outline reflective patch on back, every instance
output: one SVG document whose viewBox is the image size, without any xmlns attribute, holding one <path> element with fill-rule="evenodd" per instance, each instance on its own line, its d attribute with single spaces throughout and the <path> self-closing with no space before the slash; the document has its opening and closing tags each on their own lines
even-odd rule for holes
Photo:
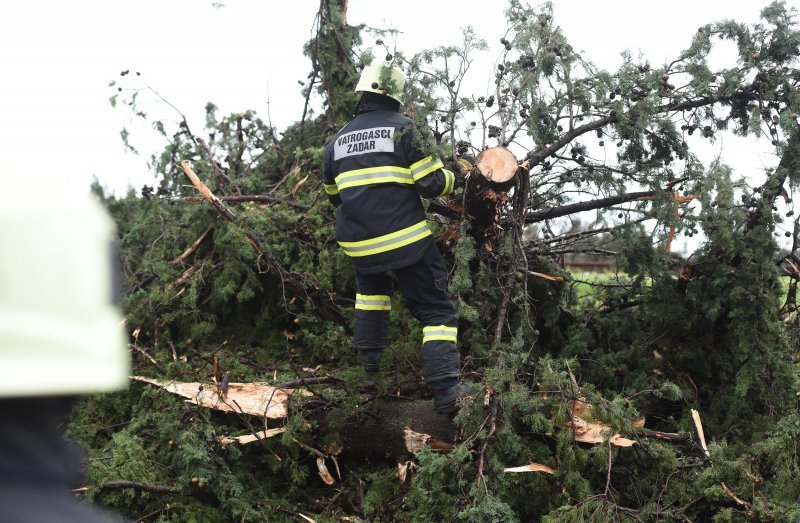
<svg viewBox="0 0 800 523">
<path fill-rule="evenodd" d="M 355 155 L 379 152 L 394 152 L 394 127 L 377 127 L 347 133 L 341 135 L 336 138 L 334 146 L 334 160 L 338 160 L 345 157 Z"/>
</svg>

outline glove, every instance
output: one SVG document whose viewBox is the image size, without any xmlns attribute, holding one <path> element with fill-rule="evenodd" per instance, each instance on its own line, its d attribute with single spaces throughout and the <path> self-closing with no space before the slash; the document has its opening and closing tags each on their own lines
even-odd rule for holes
<svg viewBox="0 0 800 523">
<path fill-rule="evenodd" d="M 452 160 L 451 165 L 454 172 L 463 176 L 470 172 L 473 168 L 475 160 L 471 155 L 466 155 Z"/>
<path fill-rule="evenodd" d="M 463 188 L 466 183 L 466 175 L 473 169 L 474 161 L 474 157 L 468 155 L 455 159 L 451 162 L 451 166 L 454 173 L 455 174 L 454 189 Z"/>
<path fill-rule="evenodd" d="M 463 188 L 466 184 L 466 177 L 462 173 L 457 170 L 453 170 L 455 177 L 453 187 L 454 191 L 456 189 Z"/>
</svg>

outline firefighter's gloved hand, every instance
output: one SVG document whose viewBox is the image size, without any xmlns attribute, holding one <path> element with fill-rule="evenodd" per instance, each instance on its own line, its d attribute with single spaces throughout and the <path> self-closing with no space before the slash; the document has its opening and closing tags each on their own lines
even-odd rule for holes
<svg viewBox="0 0 800 523">
<path fill-rule="evenodd" d="M 466 175 L 473 169 L 474 163 L 474 158 L 469 155 L 452 160 L 451 165 L 452 169 L 455 175 L 454 189 L 463 188 L 466 183 Z"/>
<path fill-rule="evenodd" d="M 452 160 L 451 165 L 454 172 L 459 173 L 463 176 L 470 172 L 473 168 L 475 162 L 474 158 L 470 155 L 466 155 Z"/>
<path fill-rule="evenodd" d="M 466 184 L 466 180 L 465 175 L 454 169 L 455 180 L 454 181 L 454 190 L 456 189 L 463 188 Z"/>
</svg>

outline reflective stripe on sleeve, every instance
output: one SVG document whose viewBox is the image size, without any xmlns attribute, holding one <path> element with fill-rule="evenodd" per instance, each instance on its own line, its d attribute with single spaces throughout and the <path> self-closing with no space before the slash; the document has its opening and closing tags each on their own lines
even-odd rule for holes
<svg viewBox="0 0 800 523">
<path fill-rule="evenodd" d="M 443 167 L 443 164 L 440 159 L 434 159 L 430 156 L 429 156 L 411 165 L 410 169 L 413 176 L 414 181 L 418 181 L 432 172 Z"/>
<path fill-rule="evenodd" d="M 430 326 L 423 327 L 423 344 L 431 341 L 435 341 L 439 340 L 444 341 L 448 341 L 456 343 L 457 339 L 457 327 L 453 327 L 442 325 Z"/>
<path fill-rule="evenodd" d="M 327 194 L 330 195 L 335 195 L 339 194 L 339 190 L 336 184 L 324 184 L 324 188 Z"/>
<path fill-rule="evenodd" d="M 384 295 L 368 295 L 356 294 L 356 298 L 355 309 L 377 311 L 391 311 L 391 300 L 390 296 Z"/>
<path fill-rule="evenodd" d="M 411 226 L 389 234 L 366 240 L 354 242 L 338 242 L 346 254 L 353 257 L 365 256 L 384 252 L 399 248 L 420 240 L 432 234 L 425 220 Z"/>
<path fill-rule="evenodd" d="M 339 191 L 352 187 L 374 184 L 391 182 L 405 184 L 414 184 L 414 179 L 409 168 L 394 166 L 380 166 L 354 170 L 343 172 L 334 179 Z"/>
<path fill-rule="evenodd" d="M 445 185 L 443 190 L 440 196 L 444 196 L 453 192 L 455 180 L 455 174 L 451 171 L 447 169 L 442 169 L 445 175 Z"/>
</svg>

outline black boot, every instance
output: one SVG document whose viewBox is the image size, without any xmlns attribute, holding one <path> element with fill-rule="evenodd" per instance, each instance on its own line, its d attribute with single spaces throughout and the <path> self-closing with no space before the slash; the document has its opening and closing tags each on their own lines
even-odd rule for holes
<svg viewBox="0 0 800 523">
<path fill-rule="evenodd" d="M 444 414 L 456 413 L 460 407 L 459 400 L 463 398 L 471 395 L 472 387 L 468 384 L 464 382 L 459 382 L 454 385 L 444 390 L 438 390 L 434 392 L 434 406 L 437 413 Z"/>
<path fill-rule="evenodd" d="M 362 363 L 365 370 L 368 374 L 378 373 L 380 370 L 380 362 L 383 351 L 382 349 L 365 349 L 363 350 L 358 350 L 359 359 Z"/>
</svg>

